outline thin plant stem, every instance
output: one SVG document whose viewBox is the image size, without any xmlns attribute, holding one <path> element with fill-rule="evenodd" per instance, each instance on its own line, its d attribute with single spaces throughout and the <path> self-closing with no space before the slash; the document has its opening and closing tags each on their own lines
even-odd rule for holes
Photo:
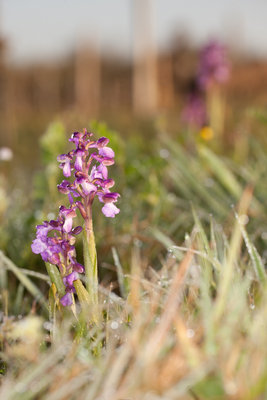
<svg viewBox="0 0 267 400">
<path fill-rule="evenodd" d="M 98 281 L 97 258 L 95 239 L 93 230 L 92 213 L 92 208 L 89 204 L 87 211 L 87 217 L 85 220 L 85 227 L 83 237 L 83 245 L 84 261 L 86 281 L 86 287 L 89 294 L 89 300 L 92 307 L 96 309 L 98 305 Z"/>
</svg>

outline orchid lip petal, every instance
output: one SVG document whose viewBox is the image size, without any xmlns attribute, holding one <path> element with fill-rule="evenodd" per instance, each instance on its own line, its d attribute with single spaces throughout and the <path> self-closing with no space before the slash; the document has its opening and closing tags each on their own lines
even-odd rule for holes
<svg viewBox="0 0 267 400">
<path fill-rule="evenodd" d="M 114 218 L 116 214 L 117 214 L 121 211 L 112 203 L 106 203 L 102 209 L 103 214 L 107 217 Z"/>
<path fill-rule="evenodd" d="M 72 230 L 72 225 L 73 223 L 72 218 L 66 218 L 66 219 L 63 225 L 63 230 L 68 233 Z"/>
<path fill-rule="evenodd" d="M 85 180 L 81 183 L 81 185 L 85 194 L 88 195 L 97 191 L 97 190 L 96 186 L 89 182 Z"/>
<path fill-rule="evenodd" d="M 115 154 L 113 150 L 109 147 L 103 147 L 99 149 L 99 154 L 102 156 L 110 158 L 114 158 Z"/>
<path fill-rule="evenodd" d="M 42 240 L 37 238 L 38 239 L 33 240 L 31 247 L 33 252 L 33 253 L 38 254 L 39 254 L 46 250 L 47 246 Z"/>
<path fill-rule="evenodd" d="M 82 158 L 81 156 L 77 156 L 74 164 L 74 168 L 78 171 L 82 171 L 83 163 Z"/>
<path fill-rule="evenodd" d="M 67 162 L 64 164 L 63 171 L 64 176 L 69 177 L 71 176 L 71 167 L 70 162 Z"/>
</svg>

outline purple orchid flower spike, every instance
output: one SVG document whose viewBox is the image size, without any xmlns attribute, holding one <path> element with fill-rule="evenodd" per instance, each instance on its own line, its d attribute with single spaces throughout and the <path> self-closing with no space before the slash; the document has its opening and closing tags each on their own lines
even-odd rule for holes
<svg viewBox="0 0 267 400">
<path fill-rule="evenodd" d="M 76 147 L 66 154 L 62 154 L 57 157 L 65 178 L 73 177 L 72 181 L 64 179 L 58 186 L 59 192 L 68 195 L 70 206 L 60 206 L 57 220 L 46 221 L 41 225 L 37 226 L 36 238 L 32 242 L 32 251 L 36 254 L 40 254 L 44 261 L 57 266 L 60 272 L 65 289 L 65 294 L 61 297 L 60 301 L 63 306 L 72 306 L 75 290 L 75 281 L 79 281 L 79 274 L 86 273 L 88 291 L 91 297 L 91 304 L 97 305 L 97 287 L 98 283 L 97 272 L 97 262 L 92 222 L 92 205 L 96 196 L 103 205 L 102 212 L 106 217 L 113 218 L 121 211 L 115 204 L 120 196 L 118 193 L 109 191 L 115 184 L 113 179 L 108 178 L 108 166 L 113 165 L 115 153 L 108 145 L 110 139 L 102 137 L 97 140 L 92 140 L 93 134 L 85 130 L 81 132 L 74 132 L 70 140 Z M 81 226 L 72 227 L 75 216 L 78 209 L 84 220 L 84 248 L 91 250 L 85 257 L 85 267 L 76 260 L 75 242 L 77 237 L 83 230 Z M 78 298 L 79 293 L 77 288 Z"/>
<path fill-rule="evenodd" d="M 218 41 L 212 40 L 205 46 L 203 48 L 200 55 L 197 80 L 200 88 L 206 90 L 214 84 L 216 83 L 220 84 L 224 83 L 229 79 L 230 71 L 230 65 L 227 56 L 226 48 L 223 44 Z"/>
</svg>

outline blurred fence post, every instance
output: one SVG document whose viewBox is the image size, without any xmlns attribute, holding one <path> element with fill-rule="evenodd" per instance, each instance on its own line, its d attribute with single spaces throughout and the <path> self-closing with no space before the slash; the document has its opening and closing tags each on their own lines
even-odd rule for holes
<svg viewBox="0 0 267 400">
<path fill-rule="evenodd" d="M 80 113 L 87 114 L 89 118 L 97 117 L 99 112 L 100 104 L 101 76 L 101 63 L 98 49 L 92 46 L 79 46 L 79 47 L 75 55 L 75 70 L 74 75 L 75 83 L 74 81 L 75 93 L 75 104 Z"/>
<path fill-rule="evenodd" d="M 153 37 L 153 0 L 134 0 L 133 19 L 133 25 L 134 49 L 133 53 L 134 58 L 133 62 L 134 66 L 133 77 L 133 103 L 134 113 L 146 115 L 152 114 L 156 111 L 158 103 L 157 60 L 154 38 Z"/>
</svg>

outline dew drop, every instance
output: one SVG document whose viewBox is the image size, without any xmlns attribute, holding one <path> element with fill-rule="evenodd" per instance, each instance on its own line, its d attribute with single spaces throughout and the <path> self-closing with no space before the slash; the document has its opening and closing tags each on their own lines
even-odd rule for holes
<svg viewBox="0 0 267 400">
<path fill-rule="evenodd" d="M 190 236 L 189 233 L 186 233 L 185 236 L 185 241 L 189 241 L 190 240 Z"/>
<path fill-rule="evenodd" d="M 53 324 L 51 322 L 47 321 L 46 320 L 43 324 L 44 329 L 49 330 L 47 331 L 52 331 L 53 327 Z"/>
<path fill-rule="evenodd" d="M 34 216 L 37 220 L 40 219 L 41 219 L 43 214 L 41 210 L 36 210 L 34 214 Z"/>
<path fill-rule="evenodd" d="M 170 153 L 169 152 L 168 150 L 163 148 L 164 149 L 160 149 L 159 153 L 161 158 L 166 159 L 168 158 Z"/>
<path fill-rule="evenodd" d="M 205 186 L 208 187 L 212 187 L 214 184 L 214 180 L 211 178 L 207 178 L 204 183 Z"/>
<path fill-rule="evenodd" d="M 119 325 L 120 324 L 116 321 L 112 321 L 110 325 L 111 329 L 115 330 L 118 329 Z"/>
<path fill-rule="evenodd" d="M 22 393 L 26 392 L 27 388 L 27 387 L 24 383 L 20 382 L 15 386 L 15 391 L 18 393 Z"/>
<path fill-rule="evenodd" d="M 195 331 L 192 329 L 187 329 L 187 332 L 186 333 L 188 338 L 193 338 L 195 334 Z"/>
<path fill-rule="evenodd" d="M 239 220 L 242 225 L 246 225 L 249 221 L 249 217 L 245 214 L 244 215 L 240 215 Z"/>
<path fill-rule="evenodd" d="M 134 244 L 136 247 L 141 248 L 142 246 L 142 241 L 141 241 L 138 239 L 134 239 Z"/>
<path fill-rule="evenodd" d="M 225 385 L 225 389 L 227 393 L 227 394 L 232 395 L 236 394 L 237 390 L 236 384 L 232 381 L 228 381 Z"/>
</svg>

